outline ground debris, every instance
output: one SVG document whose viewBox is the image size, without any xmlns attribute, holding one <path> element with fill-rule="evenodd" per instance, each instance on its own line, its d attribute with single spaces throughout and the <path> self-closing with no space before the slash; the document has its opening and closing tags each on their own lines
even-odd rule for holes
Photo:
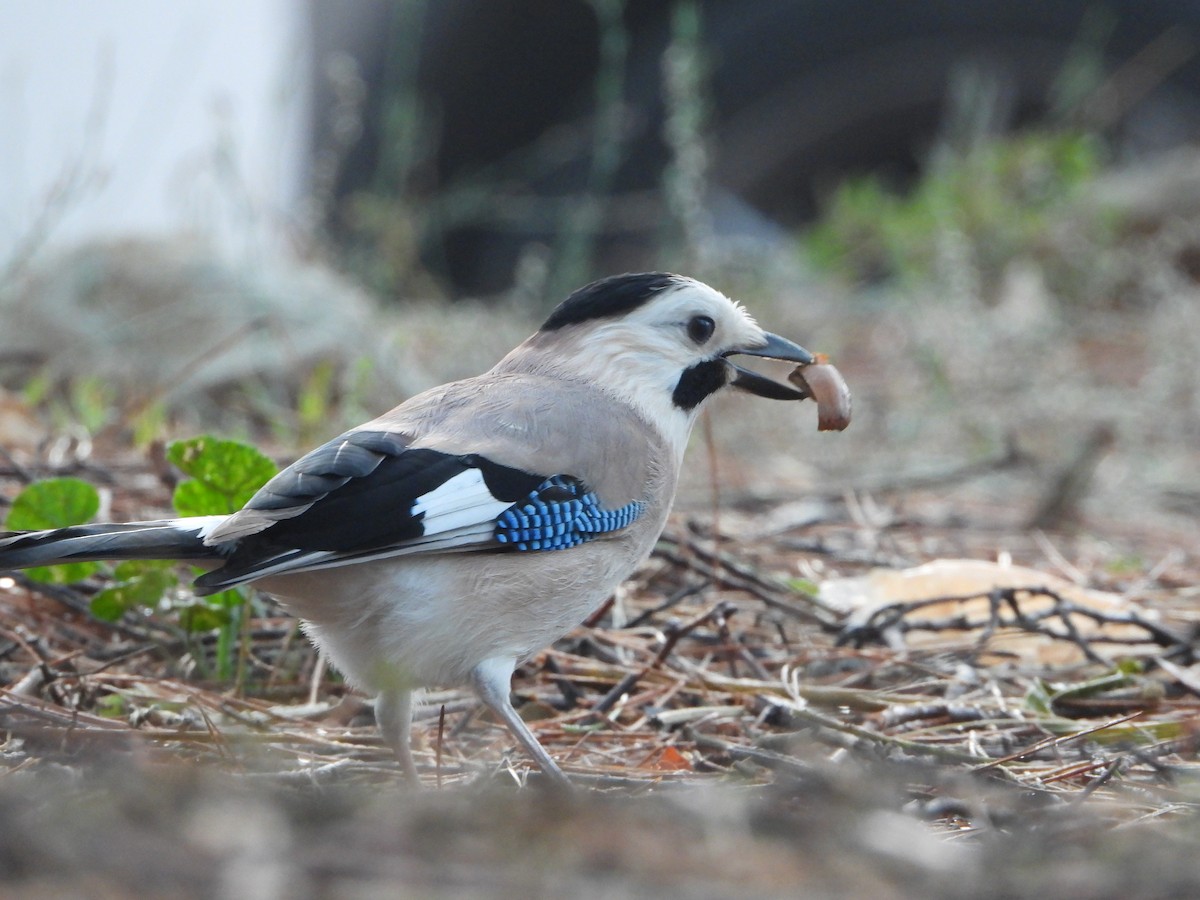
<svg viewBox="0 0 1200 900">
<path fill-rule="evenodd" d="M 881 871 L 908 870 L 936 896 L 1001 896 L 1021 879 L 1017 870 L 953 847 L 957 840 L 1006 842 L 1004 852 L 1046 862 L 1041 846 L 1021 835 L 1100 848 L 1161 831 L 1170 822 L 1180 847 L 1200 842 L 1196 792 L 1200 673 L 1194 671 L 1196 556 L 1169 540 L 1136 547 L 1145 558 L 1170 561 L 1123 581 L 1086 538 L 1058 538 L 1054 555 L 1038 537 L 939 521 L 945 492 L 903 499 L 826 498 L 820 520 L 794 522 L 767 535 L 742 528 L 734 512 L 712 522 L 697 514 L 675 516 L 659 549 L 610 606 L 518 670 L 513 692 L 522 714 L 575 783 L 590 789 L 582 806 L 668 794 L 664 805 L 619 813 L 684 843 L 688 836 L 660 823 L 705 795 L 722 808 L 750 809 L 736 833 L 753 836 L 753 872 L 724 855 L 725 873 L 770 894 L 784 876 L 818 886 L 848 875 L 811 861 L 800 873 L 774 856 L 783 846 L 822 854 L 818 818 L 834 822 L 849 857 L 869 861 L 855 885 L 875 891 Z M 208 679 L 215 642 L 152 616 L 129 616 L 111 626 L 89 617 L 88 602 L 103 581 L 50 587 L 7 575 L 0 592 L 0 812 L 33 830 L 65 827 L 56 805 L 97 786 L 141 797 L 146 780 L 184 796 L 187 834 L 207 834 L 212 823 L 249 803 L 286 835 L 276 853 L 290 877 L 336 880 L 344 866 L 310 844 L 324 828 L 359 834 L 386 821 L 386 852 L 431 858 L 414 831 L 435 807 L 452 824 L 462 797 L 540 779 L 503 729 L 462 690 L 430 691 L 415 720 L 417 766 L 442 800 L 405 801 L 401 818 L 364 799 L 401 781 L 397 763 L 378 737 L 370 707 L 323 667 L 292 621 L 260 597 L 249 641 L 245 690 Z M 202 870 L 207 885 L 235 850 L 204 839 L 160 874 L 167 879 Z M 145 471 L 127 461 L 110 471 L 115 503 L 129 504 L 121 484 L 136 480 L 141 506 L 154 500 Z M 635 850 L 588 831 L 575 836 L 637 878 Z M 0 837 L 0 855 L 27 853 L 24 872 L 47 872 L 28 859 L 56 860 L 53 849 L 22 850 Z M 306 809 L 314 790 L 341 811 L 319 827 Z M 524 795 L 501 791 L 504 814 L 531 817 Z M 870 571 L 881 557 L 915 561 L 918 571 Z M 444 873 L 424 868 L 408 886 L 429 887 Z M 18 813 L 31 786 L 50 799 Z M 986 562 L 998 544 L 1022 564 Z M 901 860 L 900 845 L 925 846 L 925 858 Z M 200 783 L 221 809 L 198 812 Z M 364 877 L 392 878 L 363 857 Z M 440 853 L 471 853 L 452 840 Z M 1127 545 L 1112 537 L 1112 555 L 1128 553 Z M 857 607 L 847 601 L 847 584 L 859 590 Z M 931 577 L 952 572 L 956 587 Z M 118 866 L 105 876 L 124 886 Z M 1062 871 L 1057 884 L 1079 887 Z M 1075 579 L 1057 577 L 1070 564 Z"/>
</svg>

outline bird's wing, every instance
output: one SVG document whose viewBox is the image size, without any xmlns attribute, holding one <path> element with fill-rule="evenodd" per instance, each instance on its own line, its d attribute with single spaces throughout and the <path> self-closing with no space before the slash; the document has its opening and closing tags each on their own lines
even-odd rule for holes
<svg viewBox="0 0 1200 900">
<path fill-rule="evenodd" d="M 413 553 L 476 550 L 561 550 L 624 528 L 639 516 L 644 504 L 634 499 L 617 508 L 606 508 L 586 481 L 571 473 L 534 471 L 503 464 L 478 453 L 448 452 L 427 446 L 413 447 L 408 436 L 395 430 L 353 430 L 309 453 L 276 476 L 239 511 L 209 533 L 205 540 L 228 553 L 226 566 L 200 577 L 195 584 L 207 593 L 266 576 Z"/>
</svg>

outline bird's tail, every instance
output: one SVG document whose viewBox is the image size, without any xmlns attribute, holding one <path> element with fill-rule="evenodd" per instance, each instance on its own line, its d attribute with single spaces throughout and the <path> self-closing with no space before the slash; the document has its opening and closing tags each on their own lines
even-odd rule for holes
<svg viewBox="0 0 1200 900">
<path fill-rule="evenodd" d="M 78 561 L 146 559 L 215 560 L 222 558 L 218 550 L 204 543 L 204 535 L 227 517 L 221 516 L 204 516 L 179 519 L 146 521 L 123 524 L 103 524 L 83 525 L 43 531 L 22 532 L 0 535 L 0 571 Z"/>
</svg>

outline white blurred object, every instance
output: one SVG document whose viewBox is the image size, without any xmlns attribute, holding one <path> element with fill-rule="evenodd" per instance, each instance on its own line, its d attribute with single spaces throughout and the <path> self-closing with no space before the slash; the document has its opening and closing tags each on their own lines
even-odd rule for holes
<svg viewBox="0 0 1200 900">
<path fill-rule="evenodd" d="M 237 256 L 278 249 L 299 209 L 307 154 L 309 37 L 304 5 L 284 0 L 5 0 L 0 12 L 0 271 L 10 270 L 47 244 L 56 246 L 117 237 L 189 234 Z"/>
<path fill-rule="evenodd" d="M 1004 562 L 969 559 L 938 559 L 905 570 L 875 569 L 863 575 L 825 579 L 819 588 L 822 601 L 849 614 L 849 627 L 863 628 L 878 622 L 876 615 L 889 607 L 898 614 L 888 637 L 904 647 L 974 647 L 983 649 L 978 659 L 986 665 L 1017 661 L 1036 666 L 1075 665 L 1087 658 L 1074 640 L 1050 637 L 1048 630 L 1069 637 L 1067 619 L 1078 636 L 1111 652 L 1114 645 L 1121 655 L 1157 653 L 1160 649 L 1140 622 L 1157 621 L 1157 613 L 1126 596 L 1085 587 L 1046 572 Z M 989 595 L 998 590 L 1012 589 L 1011 600 L 994 605 Z M 1026 619 L 1024 624 L 1015 617 L 1018 609 Z M 1042 623 L 1043 631 L 1025 626 Z"/>
</svg>

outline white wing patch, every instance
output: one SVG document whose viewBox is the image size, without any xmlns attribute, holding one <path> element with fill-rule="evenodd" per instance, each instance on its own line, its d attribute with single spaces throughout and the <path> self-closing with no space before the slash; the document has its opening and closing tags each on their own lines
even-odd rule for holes
<svg viewBox="0 0 1200 900">
<path fill-rule="evenodd" d="M 487 523 L 489 534 L 496 518 L 513 503 L 496 499 L 488 489 L 480 469 L 468 469 L 449 479 L 431 491 L 417 498 L 412 507 L 412 515 L 424 514 L 422 521 L 424 536 L 428 536 Z"/>
<path fill-rule="evenodd" d="M 195 531 L 200 538 L 206 541 L 214 531 L 231 517 L 227 515 L 212 515 L 208 516 L 198 516 L 172 519 L 168 521 L 169 525 L 185 530 Z"/>
</svg>

